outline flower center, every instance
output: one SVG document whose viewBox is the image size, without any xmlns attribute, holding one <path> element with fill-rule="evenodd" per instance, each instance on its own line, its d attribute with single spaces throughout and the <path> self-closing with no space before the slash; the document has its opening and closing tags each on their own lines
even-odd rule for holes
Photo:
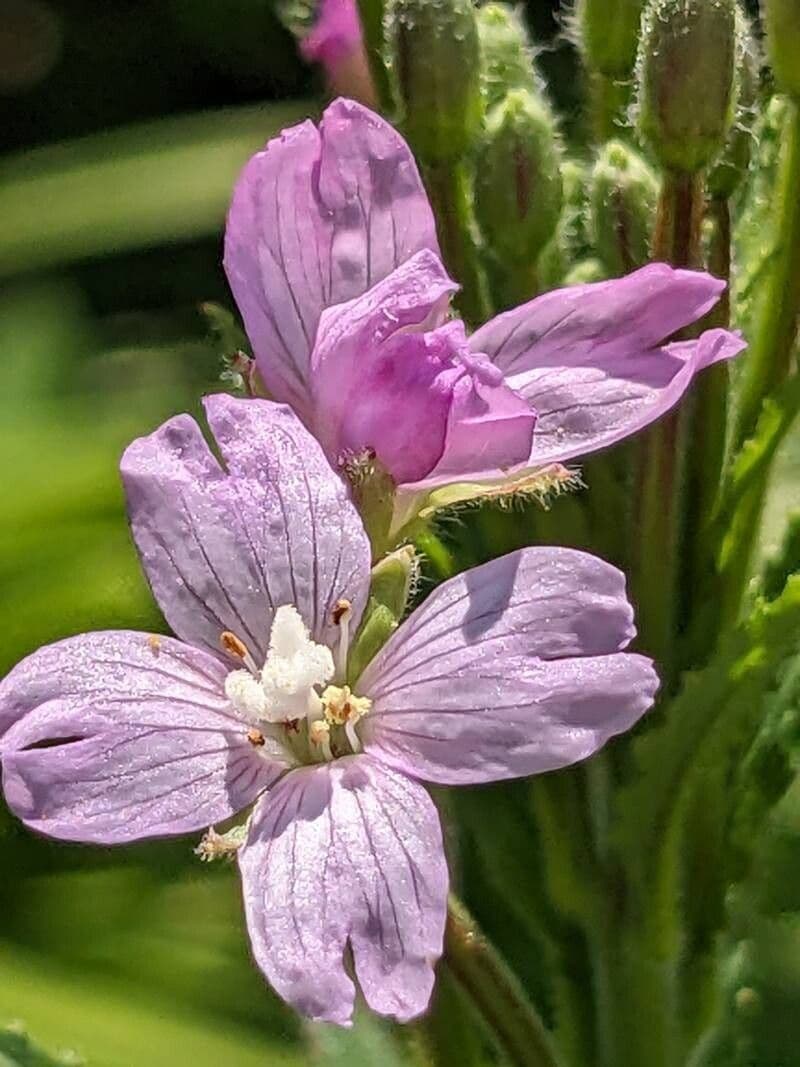
<svg viewBox="0 0 800 1067">
<path fill-rule="evenodd" d="M 225 693 L 237 715 L 250 727 L 245 734 L 253 747 L 267 758 L 274 757 L 276 742 L 294 763 L 313 763 L 360 751 L 361 746 L 355 728 L 360 718 L 369 711 L 371 700 L 353 695 L 348 686 L 327 685 L 331 680 L 344 678 L 349 647 L 349 627 L 352 611 L 349 601 L 339 600 L 334 607 L 332 619 L 339 629 L 339 639 L 335 654 L 326 646 L 313 641 L 305 624 L 294 606 L 285 605 L 278 607 L 273 621 L 267 656 L 260 670 L 244 644 L 230 632 L 222 633 L 221 642 L 226 651 L 242 661 L 244 668 L 232 671 L 225 680 Z M 326 685 L 321 695 L 317 690 Z"/>
</svg>

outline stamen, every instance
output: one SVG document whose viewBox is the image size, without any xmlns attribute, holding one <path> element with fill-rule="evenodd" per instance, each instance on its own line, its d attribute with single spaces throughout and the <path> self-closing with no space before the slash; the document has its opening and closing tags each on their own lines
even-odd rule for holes
<svg viewBox="0 0 800 1067">
<path fill-rule="evenodd" d="M 335 660 L 337 676 L 343 680 L 346 676 L 347 659 L 349 652 L 349 626 L 352 615 L 352 603 L 348 600 L 343 598 L 336 601 L 332 614 L 333 621 L 339 628 L 339 642 Z"/>
<path fill-rule="evenodd" d="M 309 730 L 309 738 L 312 744 L 316 745 L 321 749 L 323 756 L 326 761 L 331 761 L 333 758 L 330 741 L 330 726 L 323 720 L 317 720 L 310 725 Z"/>
<path fill-rule="evenodd" d="M 346 722 L 344 727 L 346 736 L 350 744 L 353 753 L 357 753 L 361 751 L 361 744 L 355 729 L 356 720 L 351 720 Z"/>
<path fill-rule="evenodd" d="M 147 639 L 147 643 L 150 649 L 156 657 L 160 653 L 162 645 L 161 638 L 157 635 L 150 635 Z"/>
<path fill-rule="evenodd" d="M 220 641 L 223 648 L 229 654 L 242 661 L 250 672 L 256 676 L 258 673 L 258 669 L 253 659 L 246 646 L 235 634 L 230 631 L 223 631 L 220 637 Z"/>
<path fill-rule="evenodd" d="M 213 827 L 209 827 L 200 842 L 193 850 L 194 854 L 198 856 L 202 862 L 209 862 L 221 858 L 231 860 L 246 838 L 247 832 L 247 822 L 243 825 L 235 827 L 223 834 L 219 834 Z"/>
<path fill-rule="evenodd" d="M 265 738 L 262 732 L 254 727 L 247 731 L 247 738 L 251 745 L 255 747 L 263 747 L 265 744 Z"/>
</svg>

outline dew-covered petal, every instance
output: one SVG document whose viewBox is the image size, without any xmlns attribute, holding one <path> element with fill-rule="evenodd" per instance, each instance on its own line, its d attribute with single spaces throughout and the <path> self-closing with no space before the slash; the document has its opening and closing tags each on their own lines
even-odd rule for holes
<svg viewBox="0 0 800 1067">
<path fill-rule="evenodd" d="M 247 842 L 238 853 L 247 919 L 255 959 L 278 994 L 310 1019 L 349 1025 L 355 992 L 342 958 L 347 944 L 351 946 L 356 976 L 371 1009 L 406 1022 L 427 1008 L 433 984 L 433 965 L 441 954 L 446 907 L 447 873 L 437 812 L 423 787 L 361 755 L 290 773 L 258 803 Z"/>
<path fill-rule="evenodd" d="M 167 637 L 127 631 L 82 634 L 45 647 L 23 660 L 0 684 L 0 716 L 14 721 L 0 741 L 4 791 L 9 806 L 29 827 L 50 836 L 79 841 L 111 843 L 198 830 L 241 811 L 286 768 L 276 752 L 270 758 L 247 742 L 245 726 L 233 716 L 223 691 L 226 666 L 204 652 Z"/>
<path fill-rule="evenodd" d="M 402 771 L 431 781 L 457 783 L 520 776 L 568 764 L 589 755 L 611 736 L 629 727 L 651 705 L 658 681 L 648 659 L 622 652 L 635 633 L 622 573 L 593 556 L 570 549 L 529 547 L 464 573 L 441 585 L 398 629 L 357 682 L 356 691 L 373 699 L 372 712 L 358 725 L 366 751 Z"/>
<path fill-rule="evenodd" d="M 309 362 L 322 309 L 360 296 L 423 247 L 438 252 L 434 220 L 412 154 L 399 134 L 379 116 L 353 101 L 338 99 L 328 107 L 318 131 L 310 121 L 286 130 L 249 161 L 237 183 L 228 217 L 225 240 L 225 267 L 263 378 L 274 398 L 288 402 L 306 417 L 309 413 Z"/>
<path fill-rule="evenodd" d="M 465 650 L 461 656 L 428 664 L 435 673 L 430 677 L 414 674 L 383 690 L 361 730 L 366 752 L 397 770 L 425 781 L 443 784 L 468 784 L 527 776 L 567 766 L 591 756 L 613 736 L 630 728 L 651 706 L 659 683 L 650 659 L 626 651 L 608 655 L 546 660 L 518 658 L 472 661 Z"/>
<path fill-rule="evenodd" d="M 315 640 L 330 645 L 338 638 L 331 611 L 339 597 L 352 601 L 354 627 L 363 609 L 369 578 L 370 553 L 367 536 L 340 478 L 332 471 L 319 446 L 289 408 L 266 401 L 237 399 L 220 393 L 205 399 L 206 413 L 226 468 L 213 456 L 197 424 L 187 414 L 171 419 L 152 435 L 135 441 L 126 451 L 121 464 L 133 534 L 154 593 L 172 629 L 184 640 L 221 653 L 220 633 L 230 631 L 243 641 L 260 664 L 265 658 L 273 615 L 280 605 L 294 604 Z"/>
<path fill-rule="evenodd" d="M 553 291 L 491 320 L 471 337 L 472 350 L 486 353 L 504 373 L 509 384 L 537 410 L 538 419 L 530 459 L 531 466 L 561 461 L 602 448 L 646 426 L 674 405 L 687 389 L 695 373 L 711 363 L 737 354 L 745 345 L 736 335 L 720 330 L 709 331 L 696 342 L 670 345 L 660 344 L 675 331 L 699 319 L 717 302 L 725 284 L 705 273 L 674 269 L 664 264 L 653 264 L 621 279 Z"/>
</svg>

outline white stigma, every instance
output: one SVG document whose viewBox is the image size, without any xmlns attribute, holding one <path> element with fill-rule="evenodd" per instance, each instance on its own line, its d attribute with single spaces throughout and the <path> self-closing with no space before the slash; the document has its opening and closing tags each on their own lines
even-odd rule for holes
<svg viewBox="0 0 800 1067">
<path fill-rule="evenodd" d="M 323 685 L 333 677 L 335 669 L 333 657 L 330 649 L 311 640 L 308 630 L 295 607 L 289 604 L 278 607 L 273 621 L 268 652 L 263 668 L 257 676 L 243 669 L 232 672 L 226 679 L 225 692 L 234 707 L 247 722 L 283 722 L 297 720 L 307 716 L 311 708 L 317 708 L 320 702 L 313 686 Z"/>
</svg>

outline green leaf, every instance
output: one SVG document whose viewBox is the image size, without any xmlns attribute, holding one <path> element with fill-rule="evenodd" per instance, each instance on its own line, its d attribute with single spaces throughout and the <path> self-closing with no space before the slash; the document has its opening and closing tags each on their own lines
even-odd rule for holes
<svg viewBox="0 0 800 1067">
<path fill-rule="evenodd" d="M 662 722 L 632 743 L 636 777 L 617 794 L 616 841 L 658 927 L 660 936 L 671 940 L 675 935 L 674 914 L 678 892 L 681 844 L 687 831 L 685 816 L 696 784 L 712 768 L 734 765 L 748 749 L 765 717 L 765 698 L 776 687 L 782 665 L 797 651 L 800 640 L 800 577 L 792 577 L 778 600 L 759 603 L 745 622 L 722 640 L 715 657 L 704 669 L 687 675 L 679 695 L 661 711 Z"/>
</svg>

